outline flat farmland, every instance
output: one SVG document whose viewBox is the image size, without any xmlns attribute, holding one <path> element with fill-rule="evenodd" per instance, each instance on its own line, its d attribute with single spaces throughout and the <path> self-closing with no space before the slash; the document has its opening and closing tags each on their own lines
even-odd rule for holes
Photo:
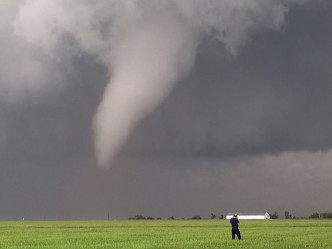
<svg viewBox="0 0 332 249">
<path fill-rule="evenodd" d="M 199 249 L 230 248 L 260 248 L 264 249 L 275 248 L 332 248 L 332 220 L 314 219 L 302 219 L 286 220 L 281 219 L 277 220 L 241 220 L 240 229 L 243 237 L 243 241 L 231 240 L 229 220 L 114 220 L 54 221 L 0 221 L 0 248 L 13 249 L 34 249 L 38 248 L 49 249 L 64 249 L 68 248 L 72 249 L 87 248 L 91 249 L 112 248 L 121 248 L 125 249 L 136 248 L 170 248 L 174 249 L 195 248 Z"/>
</svg>

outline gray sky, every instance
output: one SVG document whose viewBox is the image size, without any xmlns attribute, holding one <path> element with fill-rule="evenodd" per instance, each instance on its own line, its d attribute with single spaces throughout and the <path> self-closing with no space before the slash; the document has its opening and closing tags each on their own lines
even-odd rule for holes
<svg viewBox="0 0 332 249">
<path fill-rule="evenodd" d="M 192 6 L 183 0 L 183 8 L 189 12 L 180 12 L 178 21 L 180 34 L 160 39 L 150 39 L 149 32 L 173 32 L 173 22 L 168 21 L 172 14 L 157 18 L 158 10 L 151 1 L 136 1 L 140 4 L 119 17 L 114 14 L 119 7 L 128 10 L 116 0 L 101 2 L 101 7 L 108 6 L 110 11 L 101 12 L 92 2 L 80 0 L 66 1 L 56 0 L 54 6 L 40 5 L 41 1 L 3 0 L 0 5 L 0 75 L 0 219 L 63 219 L 106 218 L 109 211 L 111 218 L 126 218 L 138 214 L 157 217 L 190 217 L 197 214 L 207 218 L 212 211 L 218 215 L 236 211 L 278 211 L 281 215 L 285 209 L 298 216 L 308 215 L 316 211 L 332 211 L 332 204 L 328 197 L 332 188 L 332 113 L 331 109 L 332 49 L 332 2 L 321 0 L 298 5 L 296 0 L 280 1 L 271 9 L 261 1 L 254 1 L 257 5 L 237 7 L 232 16 L 227 16 L 228 1 L 208 1 L 225 20 L 214 23 L 214 16 L 198 17 L 193 27 L 187 23 L 190 10 L 202 9 L 198 1 Z M 156 45 L 157 50 L 148 50 L 153 54 L 161 47 L 168 51 L 161 59 L 179 49 L 177 56 L 168 58 L 171 65 L 180 68 L 169 71 L 174 76 L 166 79 L 172 87 L 163 88 L 165 93 L 149 111 L 137 109 L 143 115 L 132 119 L 133 125 L 122 145 L 118 147 L 107 168 L 99 168 L 95 152 L 96 138 L 93 123 L 107 84 L 116 84 L 111 80 L 120 74 L 118 68 L 131 75 L 135 82 L 141 70 L 125 67 L 143 64 L 150 59 L 139 43 L 141 36 L 136 34 L 143 30 L 149 46 Z M 142 70 L 163 73 L 166 67 L 157 55 L 155 62 Z M 115 114 L 110 118 L 110 127 L 117 126 L 117 118 L 126 117 L 127 109 L 116 108 Z M 173 1 L 160 0 L 160 9 L 174 10 Z M 159 90 L 152 85 L 144 85 L 140 88 L 153 95 Z M 138 12 L 140 17 L 138 27 L 128 24 Z M 85 23 L 93 15 L 101 16 L 97 23 Z M 274 23 L 264 25 L 259 23 L 272 15 Z M 133 42 L 137 47 L 132 58 L 131 48 L 127 41 Z M 153 28 L 145 24 L 150 20 L 159 20 Z M 124 65 L 120 63 L 123 50 L 127 53 Z M 242 18 L 251 24 L 243 30 Z M 192 53 L 194 60 L 182 59 Z M 191 50 L 180 46 L 181 42 L 191 47 Z M 110 137 L 122 132 L 115 129 Z M 106 148 L 106 153 L 113 153 L 111 148 Z M 33 20 L 41 21 L 36 27 Z M 124 103 L 130 100 L 121 97 Z"/>
</svg>

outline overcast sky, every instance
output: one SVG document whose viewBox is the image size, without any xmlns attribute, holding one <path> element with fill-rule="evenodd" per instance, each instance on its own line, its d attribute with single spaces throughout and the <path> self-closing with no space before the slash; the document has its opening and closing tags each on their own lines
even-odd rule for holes
<svg viewBox="0 0 332 249">
<path fill-rule="evenodd" d="M 285 0 L 225 1 L 193 1 L 103 0 L 98 3 L 85 0 L 0 0 L 0 219 L 105 219 L 108 213 L 112 219 L 126 218 L 140 214 L 147 216 L 187 218 L 196 215 L 207 217 L 212 213 L 278 211 L 281 217 L 286 209 L 297 216 L 307 216 L 316 211 L 332 211 L 332 203 L 329 198 L 332 187 L 332 15 L 332 2 L 327 0 L 309 1 Z"/>
</svg>

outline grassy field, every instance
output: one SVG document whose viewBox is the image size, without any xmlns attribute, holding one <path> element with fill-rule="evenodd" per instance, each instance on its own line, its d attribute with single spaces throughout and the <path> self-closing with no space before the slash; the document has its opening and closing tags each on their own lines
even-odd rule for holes
<svg viewBox="0 0 332 249">
<path fill-rule="evenodd" d="M 240 229 L 243 237 L 243 241 L 231 240 L 230 226 L 227 220 L 165 220 L 99 221 L 0 221 L 0 248 L 12 249 L 43 248 L 75 249 L 82 248 L 96 249 L 103 248 L 121 248 L 125 249 L 138 248 L 170 248 L 174 249 L 187 248 L 207 249 L 218 248 L 262 248 L 266 249 L 273 248 L 332 248 L 332 220 L 298 220 L 262 220 L 258 221 L 242 220 L 240 224 Z"/>
</svg>

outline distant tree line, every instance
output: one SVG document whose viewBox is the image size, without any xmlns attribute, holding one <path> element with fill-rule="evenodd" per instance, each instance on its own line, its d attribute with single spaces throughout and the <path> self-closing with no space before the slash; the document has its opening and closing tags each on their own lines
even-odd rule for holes
<svg viewBox="0 0 332 249">
<path fill-rule="evenodd" d="M 332 212 L 324 212 L 318 213 L 320 212 L 315 212 L 308 217 L 300 217 L 303 218 L 320 218 L 325 219 L 332 218 Z M 285 211 L 285 219 L 296 219 L 297 217 L 290 213 L 291 212 Z"/>
<path fill-rule="evenodd" d="M 146 217 L 142 215 L 137 215 L 133 217 L 129 217 L 128 220 L 154 220 L 155 218 L 150 216 Z M 193 220 L 203 219 L 205 219 L 198 215 L 195 215 L 188 219 L 195 219 Z M 213 213 L 210 214 L 210 219 L 216 219 L 217 217 L 218 216 Z M 219 219 L 224 219 L 225 217 L 222 213 L 219 217 Z M 176 218 L 173 216 L 171 216 L 166 219 L 173 220 Z M 162 219 L 159 217 L 157 218 L 155 219 Z M 183 218 L 181 219 L 186 219 L 184 218 Z"/>
<path fill-rule="evenodd" d="M 321 218 L 323 219 L 332 218 L 332 212 L 324 212 L 318 213 L 320 212 L 315 212 L 308 217 L 300 217 L 303 218 Z M 146 220 L 163 219 L 160 217 L 156 218 L 149 216 L 146 217 L 142 215 L 135 215 L 137 216 L 127 218 L 130 220 Z M 284 218 L 287 219 L 296 219 L 297 217 L 290 212 L 286 210 L 284 212 Z M 223 219 L 227 217 L 222 214 L 219 216 L 213 213 L 211 213 L 209 218 L 212 219 Z M 279 215 L 278 212 L 274 211 L 275 212 L 269 212 L 271 220 L 272 219 L 279 219 Z M 186 219 L 191 219 L 195 220 L 206 219 L 198 215 L 195 215 L 190 218 L 186 218 Z M 166 218 L 170 220 L 174 220 L 177 219 L 173 216 Z M 181 218 L 181 219 L 185 219 L 185 218 Z"/>
<path fill-rule="evenodd" d="M 213 213 L 210 214 L 210 219 L 216 219 L 217 217 L 217 215 Z M 219 217 L 219 219 L 224 219 L 225 217 L 222 213 Z"/>
<path fill-rule="evenodd" d="M 319 213 L 317 212 L 315 212 L 308 217 L 310 218 L 332 218 L 332 213 L 330 212 L 331 213 L 327 212 Z"/>
<path fill-rule="evenodd" d="M 150 216 L 146 217 L 142 215 L 137 215 L 133 217 L 130 217 L 127 219 L 132 220 L 153 220 L 156 219 Z M 157 219 L 161 219 L 159 216 Z"/>
</svg>

